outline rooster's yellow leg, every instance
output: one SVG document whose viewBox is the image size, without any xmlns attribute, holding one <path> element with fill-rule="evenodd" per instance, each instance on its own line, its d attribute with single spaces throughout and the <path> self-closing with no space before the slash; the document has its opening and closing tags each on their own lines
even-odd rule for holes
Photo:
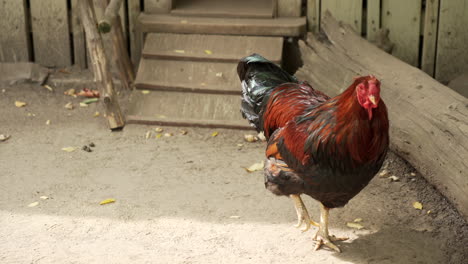
<svg viewBox="0 0 468 264">
<path fill-rule="evenodd" d="M 316 250 L 320 249 L 322 245 L 326 246 L 338 252 L 341 252 L 340 248 L 331 242 L 334 241 L 343 241 L 349 239 L 347 238 L 337 238 L 334 236 L 329 236 L 328 228 L 329 208 L 325 207 L 321 202 L 320 204 L 321 215 L 320 220 L 319 229 L 314 237 L 314 240 L 318 242 L 317 243 L 315 249 Z"/>
<path fill-rule="evenodd" d="M 305 227 L 300 230 L 304 232 L 310 229 L 310 225 L 318 226 L 320 225 L 316 222 L 311 220 L 307 210 L 300 196 L 301 195 L 290 195 L 290 198 L 293 200 L 295 207 L 298 219 L 298 223 L 294 226 L 298 228 L 304 223 Z"/>
</svg>

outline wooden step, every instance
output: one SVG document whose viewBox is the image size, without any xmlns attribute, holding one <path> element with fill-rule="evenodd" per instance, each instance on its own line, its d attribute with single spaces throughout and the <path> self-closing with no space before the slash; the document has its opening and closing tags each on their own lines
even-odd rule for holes
<svg viewBox="0 0 468 264">
<path fill-rule="evenodd" d="M 281 60 L 283 45 L 283 38 L 279 37 L 236 36 L 218 35 L 179 34 L 157 33 L 150 33 L 146 38 L 145 45 L 141 55 L 145 58 L 179 60 L 202 61 L 231 62 L 237 63 L 240 59 L 253 53 L 258 53 L 271 61 L 280 64 Z"/>
<path fill-rule="evenodd" d="M 247 121 L 242 118 L 240 111 L 240 97 L 232 95 L 192 93 L 183 92 L 153 91 L 148 94 L 143 94 L 141 90 L 133 90 L 128 110 L 127 123 L 180 126 L 217 127 L 224 128 L 251 129 Z"/>
<path fill-rule="evenodd" d="M 239 81 L 236 70 L 237 64 L 233 63 L 203 62 L 192 62 L 182 61 L 164 60 L 142 59 L 139 68 L 135 84 L 138 89 L 160 90 L 198 92 L 205 93 L 209 92 L 213 93 L 241 95 L 241 90 Z"/>
<path fill-rule="evenodd" d="M 274 5 L 272 0 L 235 0 L 237 1 L 229 0 L 196 0 L 198 1 L 190 0 L 176 0 L 175 6 L 172 10 L 171 13 L 175 15 L 187 16 L 216 17 L 231 17 L 254 18 L 272 18 L 274 13 Z"/>
<path fill-rule="evenodd" d="M 140 25 L 143 32 L 183 33 L 200 34 L 244 35 L 267 36 L 299 36 L 305 34 L 306 30 L 306 17 L 286 17 L 269 19 L 251 18 L 220 18 L 190 17 L 176 16 L 164 14 L 148 14 L 142 13 L 139 18 Z"/>
</svg>

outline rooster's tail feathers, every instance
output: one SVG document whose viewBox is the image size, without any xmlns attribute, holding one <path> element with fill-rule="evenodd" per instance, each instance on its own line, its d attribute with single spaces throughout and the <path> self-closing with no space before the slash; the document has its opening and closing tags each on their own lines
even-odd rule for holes
<svg viewBox="0 0 468 264">
<path fill-rule="evenodd" d="M 285 83 L 297 83 L 297 79 L 282 69 L 277 65 L 271 62 L 260 55 L 256 54 L 252 54 L 252 55 L 242 58 L 238 65 L 237 70 L 242 86 L 242 97 L 241 112 L 244 118 L 248 120 L 250 124 L 256 128 L 259 133 L 263 129 L 261 124 L 262 122 L 263 109 L 264 109 L 269 96 L 272 90 L 279 85 Z"/>
</svg>

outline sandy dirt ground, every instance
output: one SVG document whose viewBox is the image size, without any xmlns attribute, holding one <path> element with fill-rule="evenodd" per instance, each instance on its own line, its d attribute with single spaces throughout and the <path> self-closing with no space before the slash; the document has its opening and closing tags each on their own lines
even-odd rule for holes
<svg viewBox="0 0 468 264">
<path fill-rule="evenodd" d="M 304 233 L 294 227 L 296 217 L 292 202 L 287 197 L 277 197 L 264 189 L 262 172 L 247 173 L 244 168 L 263 160 L 264 142 L 249 143 L 243 142 L 244 131 L 220 130 L 218 137 L 211 137 L 213 129 L 186 129 L 189 134 L 179 135 L 180 127 L 164 127 L 165 132 L 175 133 L 173 137 L 145 139 L 145 134 L 156 127 L 129 124 L 122 132 L 109 132 L 102 117 L 93 117 L 94 111 L 101 111 L 99 105 L 68 110 L 63 107 L 69 101 L 77 105 L 80 100 L 64 95 L 62 91 L 73 86 L 59 86 L 53 93 L 37 85 L 23 84 L 0 87 L 0 134 L 9 134 L 12 138 L 0 144 L 0 263 L 422 263 L 464 263 L 468 257 L 468 229 L 466 224 L 449 203 L 417 173 L 411 177 L 412 168 L 394 154 L 389 155 L 386 165 L 390 175 L 399 176 L 399 182 L 391 182 L 389 178 L 376 177 L 368 187 L 343 208 L 331 210 L 331 233 L 340 236 L 349 236 L 349 240 L 338 244 L 342 250 L 341 254 L 326 250 L 314 252 L 313 229 Z M 95 143 L 94 151 L 89 153 L 79 149 L 70 153 L 63 151 L 63 147 L 80 147 L 91 142 Z M 312 217 L 318 219 L 319 208 L 316 202 L 309 198 L 305 199 Z M 345 225 L 357 218 L 362 218 L 364 229 L 356 230 Z M 28 105 L 22 108 L 14 107 L 15 100 L 26 101 Z M 117 199 L 114 204 L 98 205 L 106 198 Z M 416 201 L 423 203 L 423 210 L 417 210 L 411 205 Z M 35 208 L 27 205 L 37 201 Z M 48 196 L 46 201 L 39 196 Z"/>
</svg>

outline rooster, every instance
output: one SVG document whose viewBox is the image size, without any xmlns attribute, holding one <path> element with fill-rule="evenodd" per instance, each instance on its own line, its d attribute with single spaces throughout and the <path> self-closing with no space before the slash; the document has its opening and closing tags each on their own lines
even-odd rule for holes
<svg viewBox="0 0 468 264">
<path fill-rule="evenodd" d="M 264 170 L 266 188 L 277 195 L 289 196 L 293 200 L 297 214 L 298 220 L 296 227 L 301 227 L 304 223 L 303 231 L 308 230 L 312 224 L 319 228 L 314 238 L 316 242 L 315 251 L 322 246 L 326 246 L 338 252 L 342 251 L 332 242 L 346 239 L 329 235 L 328 228 L 329 209 L 342 207 L 363 189 L 380 169 L 385 159 L 389 144 L 389 125 L 386 107 L 380 96 L 380 82 L 373 76 L 356 77 L 349 87 L 341 94 L 332 98 L 321 92 L 312 88 L 307 82 L 301 82 L 278 66 L 257 54 L 242 58 L 237 68 L 242 87 L 241 113 L 246 120 L 267 138 L 266 159 Z M 308 195 L 320 202 L 321 215 L 319 223 L 312 221 L 301 198 L 301 194 Z"/>
</svg>

